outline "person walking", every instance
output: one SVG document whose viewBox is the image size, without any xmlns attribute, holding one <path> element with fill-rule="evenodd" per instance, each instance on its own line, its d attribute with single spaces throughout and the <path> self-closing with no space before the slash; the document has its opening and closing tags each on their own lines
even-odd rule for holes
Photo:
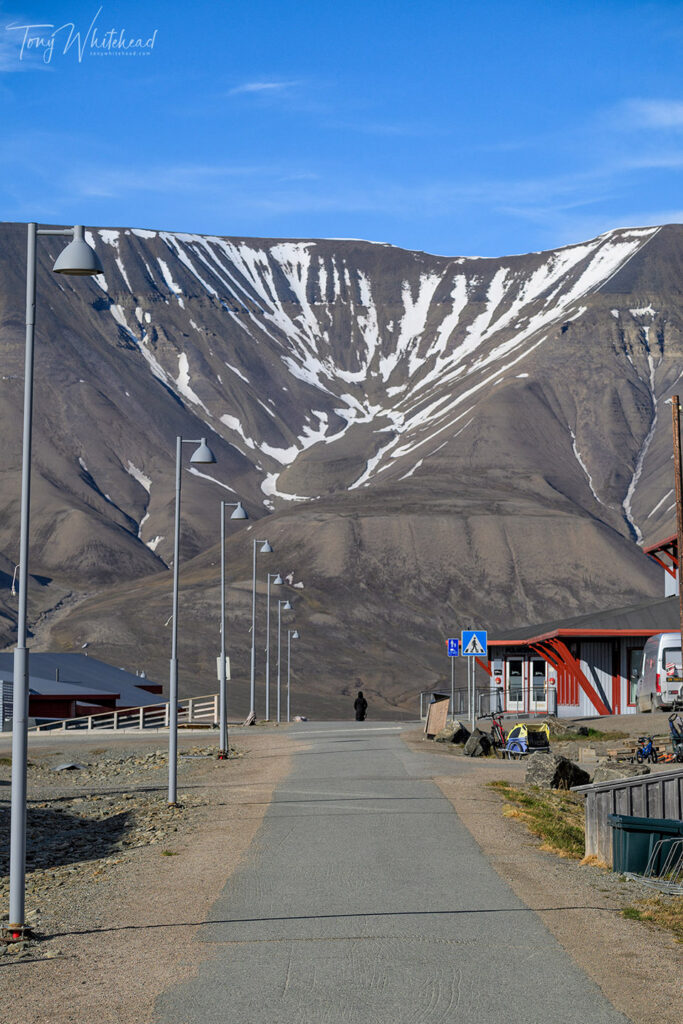
<svg viewBox="0 0 683 1024">
<path fill-rule="evenodd" d="M 355 715 L 356 721 L 365 721 L 368 704 L 367 701 L 364 697 L 363 692 L 360 690 L 354 704 Z"/>
</svg>

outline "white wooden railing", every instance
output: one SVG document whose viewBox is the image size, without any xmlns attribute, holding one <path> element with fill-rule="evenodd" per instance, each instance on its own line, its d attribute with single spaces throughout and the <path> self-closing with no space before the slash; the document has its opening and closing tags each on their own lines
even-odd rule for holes
<svg viewBox="0 0 683 1024">
<path fill-rule="evenodd" d="M 78 730 L 90 732 L 104 730 L 112 731 L 127 730 L 148 730 L 169 728 L 169 703 L 163 703 L 150 705 L 111 711 L 83 717 L 51 721 L 31 728 L 29 732 L 64 732 Z M 215 694 L 206 696 L 187 698 L 178 702 L 178 725 L 188 727 L 196 724 L 202 726 L 218 724 L 219 706 L 219 696 Z"/>
</svg>

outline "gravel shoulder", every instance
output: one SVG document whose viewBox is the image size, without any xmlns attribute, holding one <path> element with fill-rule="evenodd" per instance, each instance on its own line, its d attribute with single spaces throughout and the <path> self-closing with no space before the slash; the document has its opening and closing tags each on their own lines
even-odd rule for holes
<svg viewBox="0 0 683 1024">
<path fill-rule="evenodd" d="M 156 998 L 167 986 L 194 975 L 206 950 L 192 938 L 251 844 L 270 802 L 274 788 L 289 770 L 289 756 L 297 747 L 282 734 L 271 730 L 230 737 L 239 756 L 218 762 L 205 736 L 179 738 L 179 809 L 166 807 L 167 764 L 161 738 L 136 742 L 98 738 L 88 744 L 62 741 L 30 749 L 29 779 L 29 850 L 32 856 L 27 881 L 27 917 L 40 938 L 27 946 L 0 953 L 0 1021 L 20 1020 L 26 1024 L 76 1024 L 96 1020 L 100 1024 L 148 1024 Z M 6 825 L 9 803 L 9 767 L 0 763 L 0 817 Z M 7 913 L 7 877 L 0 877 L 0 913 Z M 86 765 L 81 770 L 54 772 L 54 768 L 68 759 Z"/>
<path fill-rule="evenodd" d="M 533 908 L 572 958 L 602 990 L 613 1005 L 636 1024 L 678 1024 L 680 1017 L 682 948 L 669 933 L 622 917 L 620 911 L 634 899 L 651 893 L 611 872 L 540 850 L 540 843 L 521 823 L 503 816 L 503 799 L 485 783 L 501 777 L 513 783 L 524 782 L 524 765 L 501 761 L 462 759 L 463 775 L 440 775 L 438 761 L 445 745 L 430 743 L 417 731 L 403 735 L 410 748 L 421 754 L 434 753 L 434 779 L 497 872 L 529 907 Z"/>
</svg>

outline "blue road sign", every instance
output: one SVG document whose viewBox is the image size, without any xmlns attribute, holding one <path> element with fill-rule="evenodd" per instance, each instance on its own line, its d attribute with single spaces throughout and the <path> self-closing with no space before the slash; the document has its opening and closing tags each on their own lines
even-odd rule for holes
<svg viewBox="0 0 683 1024">
<path fill-rule="evenodd" d="M 450 638 L 447 640 L 448 656 L 450 657 L 454 657 L 459 655 L 459 638 Z"/>
<path fill-rule="evenodd" d="M 462 632 L 462 652 L 463 656 L 482 656 L 487 654 L 487 631 L 483 630 L 471 630 Z"/>
</svg>

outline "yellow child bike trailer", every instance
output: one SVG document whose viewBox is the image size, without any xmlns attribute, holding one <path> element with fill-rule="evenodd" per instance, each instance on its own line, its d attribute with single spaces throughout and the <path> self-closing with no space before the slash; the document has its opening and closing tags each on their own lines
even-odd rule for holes
<svg viewBox="0 0 683 1024">
<path fill-rule="evenodd" d="M 517 723 L 506 735 L 505 755 L 510 758 L 519 758 L 528 753 L 538 751 L 548 752 L 550 748 L 550 735 L 548 723 L 525 722 Z"/>
</svg>

